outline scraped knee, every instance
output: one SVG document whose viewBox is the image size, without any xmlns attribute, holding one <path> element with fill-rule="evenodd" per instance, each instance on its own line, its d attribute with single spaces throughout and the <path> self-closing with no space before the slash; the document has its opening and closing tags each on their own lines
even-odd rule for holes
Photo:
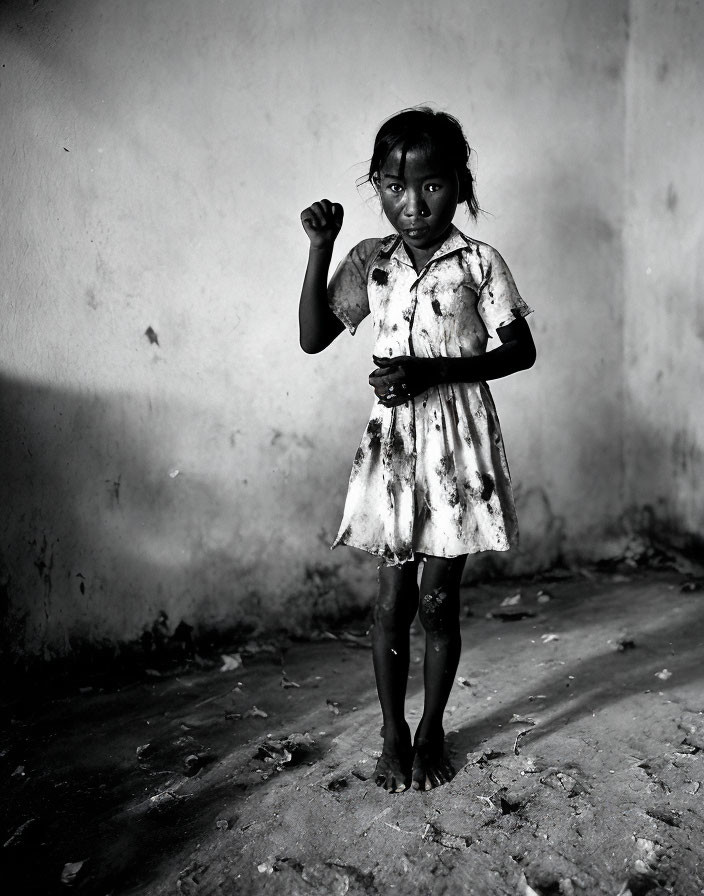
<svg viewBox="0 0 704 896">
<path fill-rule="evenodd" d="M 419 606 L 419 619 L 424 629 L 427 633 L 437 634 L 446 632 L 452 624 L 455 615 L 454 608 L 455 602 L 445 589 L 440 587 L 429 592 L 421 594 Z"/>
</svg>

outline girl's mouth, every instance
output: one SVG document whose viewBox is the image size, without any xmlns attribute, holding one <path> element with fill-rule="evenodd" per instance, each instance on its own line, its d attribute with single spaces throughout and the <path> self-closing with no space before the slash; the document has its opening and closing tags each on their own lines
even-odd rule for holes
<svg viewBox="0 0 704 896">
<path fill-rule="evenodd" d="M 403 230 L 404 235 L 412 239 L 416 239 L 420 238 L 424 236 L 429 232 L 429 228 L 427 226 L 423 227 L 409 228 Z"/>
</svg>

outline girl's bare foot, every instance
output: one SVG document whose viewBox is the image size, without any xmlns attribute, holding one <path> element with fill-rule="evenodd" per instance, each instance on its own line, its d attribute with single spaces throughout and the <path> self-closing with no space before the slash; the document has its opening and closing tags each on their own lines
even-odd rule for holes
<svg viewBox="0 0 704 896">
<path fill-rule="evenodd" d="M 416 738 L 412 768 L 412 786 L 414 790 L 427 791 L 450 781 L 454 775 L 454 770 L 445 754 L 444 734 L 442 730 L 439 736 L 431 739 L 424 739 Z"/>
<path fill-rule="evenodd" d="M 405 791 L 410 786 L 411 772 L 411 766 L 413 753 L 410 734 L 407 724 L 405 724 L 397 735 L 392 731 L 388 731 L 388 725 L 384 732 L 384 741 L 382 753 L 376 765 L 374 777 L 377 786 L 382 786 L 387 792 L 396 793 Z"/>
</svg>

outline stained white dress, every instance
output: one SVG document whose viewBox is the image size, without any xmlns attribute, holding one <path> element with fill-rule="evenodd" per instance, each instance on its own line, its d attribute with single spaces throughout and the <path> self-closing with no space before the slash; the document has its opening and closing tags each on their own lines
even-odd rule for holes
<svg viewBox="0 0 704 896">
<path fill-rule="evenodd" d="M 442 384 L 391 410 L 375 402 L 352 469 L 341 526 L 332 547 L 345 543 L 383 557 L 387 563 L 398 564 L 413 559 L 415 554 L 451 557 L 487 550 L 505 551 L 518 542 L 518 528 L 509 472 L 497 413 L 487 383 Z M 372 313 L 375 356 L 463 357 L 483 354 L 497 329 L 532 311 L 519 295 L 508 267 L 496 249 L 466 236 L 453 226 L 445 242 L 418 274 L 399 235 L 362 241 L 341 261 L 328 287 L 330 308 L 352 333 L 367 315 Z"/>
</svg>

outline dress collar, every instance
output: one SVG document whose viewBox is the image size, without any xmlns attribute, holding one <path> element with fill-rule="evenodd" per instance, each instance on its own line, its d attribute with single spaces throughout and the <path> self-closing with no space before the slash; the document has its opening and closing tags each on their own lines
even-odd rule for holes
<svg viewBox="0 0 704 896">
<path fill-rule="evenodd" d="M 425 268 L 432 264 L 439 259 L 462 249 L 466 249 L 468 244 L 467 239 L 453 224 L 446 238 L 438 249 L 423 267 Z M 394 258 L 404 265 L 414 267 L 401 237 L 397 236 L 387 251 L 390 258 Z"/>
</svg>

